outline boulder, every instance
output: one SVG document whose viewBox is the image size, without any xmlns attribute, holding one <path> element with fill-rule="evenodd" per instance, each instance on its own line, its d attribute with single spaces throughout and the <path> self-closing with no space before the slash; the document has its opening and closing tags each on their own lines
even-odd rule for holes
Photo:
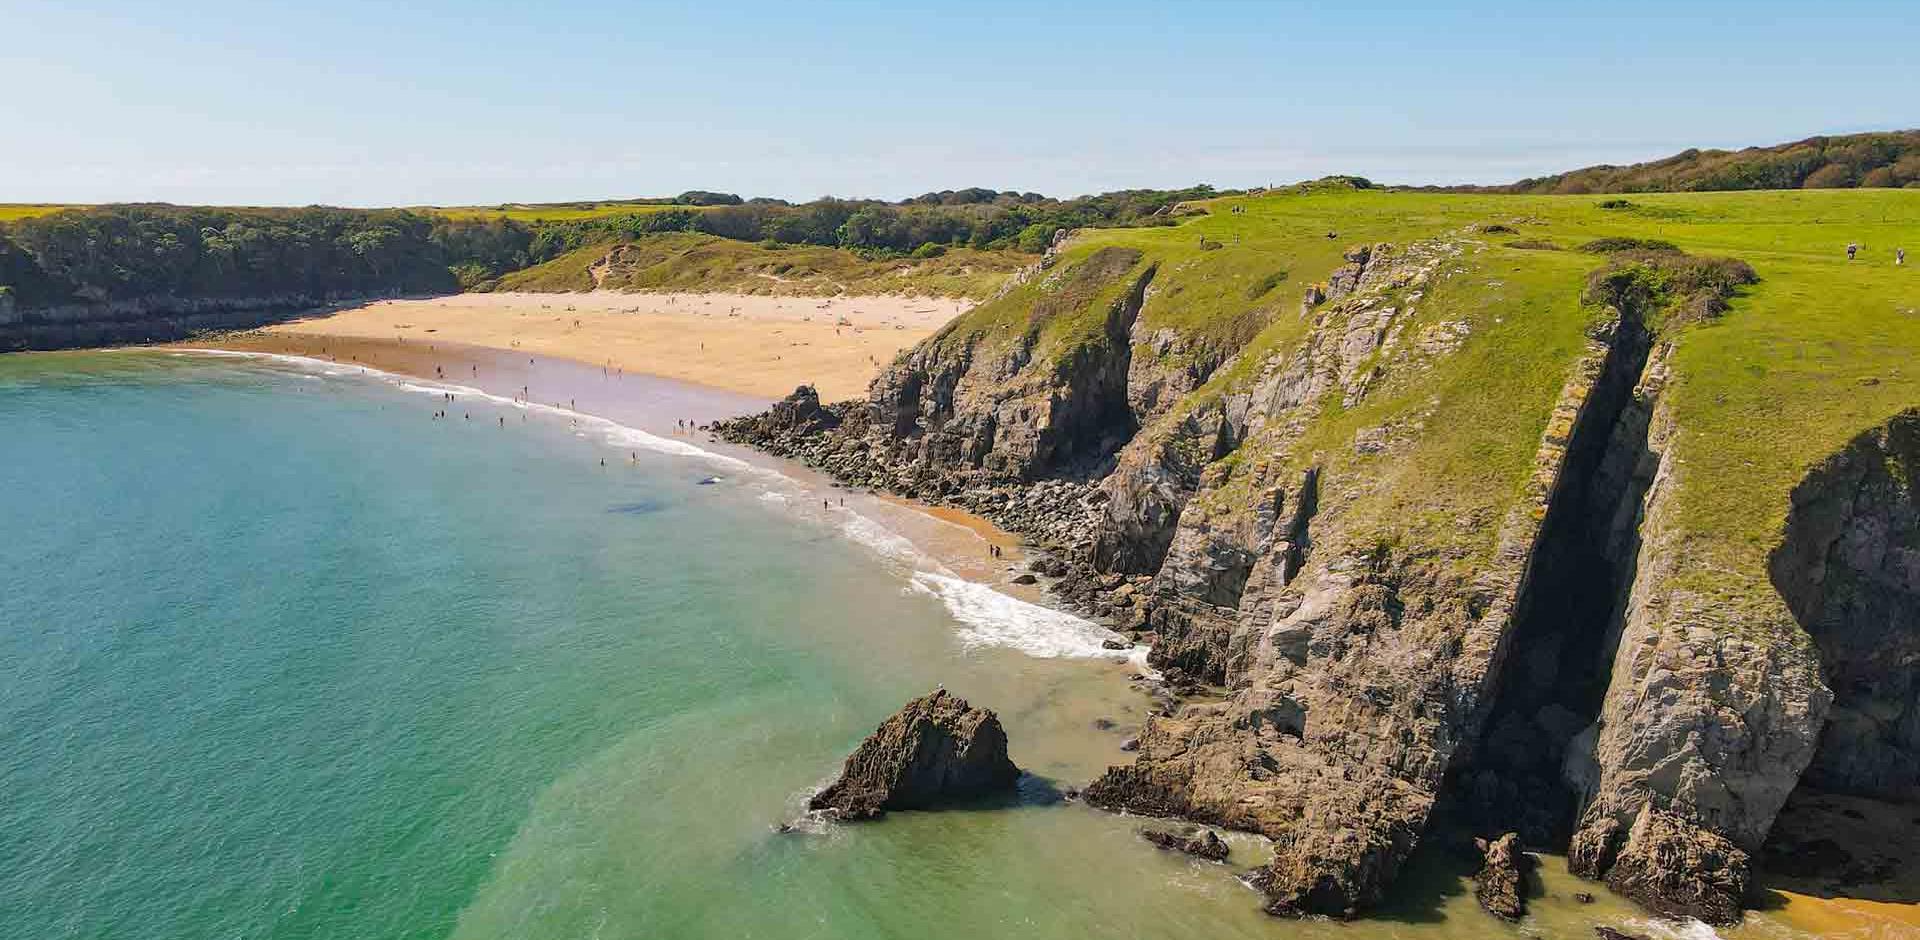
<svg viewBox="0 0 1920 940">
<path fill-rule="evenodd" d="M 1008 757 L 1007 740 L 997 716 L 941 689 L 914 699 L 880 725 L 846 761 L 840 778 L 811 799 L 808 806 L 847 820 L 875 818 L 890 810 L 919 809 L 1012 788 L 1020 772 Z"/>
<path fill-rule="evenodd" d="M 1525 914 L 1525 870 L 1532 865 L 1532 859 L 1519 849 L 1517 834 L 1508 833 L 1495 840 L 1476 839 L 1475 843 L 1483 855 L 1483 866 L 1475 878 L 1475 895 L 1483 909 L 1504 920 L 1516 921 Z"/>
<path fill-rule="evenodd" d="M 1209 829 L 1191 830 L 1180 832 L 1144 828 L 1139 831 L 1142 838 L 1162 849 L 1181 852 L 1196 857 L 1212 861 L 1223 861 L 1229 856 L 1229 847 L 1216 833 Z"/>
</svg>

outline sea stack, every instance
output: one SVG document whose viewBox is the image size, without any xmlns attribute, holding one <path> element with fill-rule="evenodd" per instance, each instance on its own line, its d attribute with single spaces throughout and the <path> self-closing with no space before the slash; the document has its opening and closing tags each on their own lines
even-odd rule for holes
<svg viewBox="0 0 1920 940">
<path fill-rule="evenodd" d="M 1484 855 L 1483 867 L 1476 877 L 1476 897 L 1483 909 L 1506 921 L 1518 921 L 1526 910 L 1524 876 L 1533 859 L 1519 850 L 1517 834 L 1508 833 L 1495 840 L 1476 839 L 1475 843 Z"/>
<path fill-rule="evenodd" d="M 829 811 L 842 820 L 877 818 L 889 810 L 919 809 L 1012 788 L 1021 771 L 1008 758 L 1006 735 L 995 714 L 940 689 L 910 701 L 876 729 L 846 761 L 840 778 L 809 800 L 810 809 Z"/>
</svg>

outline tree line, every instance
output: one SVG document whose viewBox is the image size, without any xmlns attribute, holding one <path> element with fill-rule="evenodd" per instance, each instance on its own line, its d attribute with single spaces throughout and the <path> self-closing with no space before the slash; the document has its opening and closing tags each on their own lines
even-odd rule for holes
<svg viewBox="0 0 1920 940">
<path fill-rule="evenodd" d="M 931 255 L 956 246 L 1042 252 L 1058 229 L 1163 223 L 1174 203 L 1215 194 L 1209 186 L 1169 191 L 1133 190 L 1067 200 L 981 189 L 931 193 L 896 203 L 825 198 L 802 204 L 696 191 L 634 211 L 559 222 L 450 218 L 423 211 L 325 208 L 216 208 L 137 204 L 71 209 L 0 225 L 0 295 L 23 307 L 150 297 L 244 297 L 444 291 L 468 287 L 586 246 L 669 232 L 699 233 L 758 243 L 832 246 L 874 256 Z"/>
</svg>

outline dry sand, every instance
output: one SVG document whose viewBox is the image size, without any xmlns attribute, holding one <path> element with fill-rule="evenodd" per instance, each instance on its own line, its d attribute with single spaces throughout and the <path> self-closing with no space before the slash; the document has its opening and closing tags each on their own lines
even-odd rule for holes
<svg viewBox="0 0 1920 940">
<path fill-rule="evenodd" d="M 801 384 L 814 384 L 826 401 L 862 396 L 872 378 L 902 349 L 926 337 L 971 306 L 971 301 L 942 298 L 875 296 L 823 298 L 712 294 L 648 294 L 599 291 L 569 294 L 527 293 L 464 294 L 438 298 L 378 301 L 271 327 L 267 333 L 376 340 L 443 341 L 565 358 L 597 366 L 610 366 L 770 399 L 781 397 Z"/>
</svg>

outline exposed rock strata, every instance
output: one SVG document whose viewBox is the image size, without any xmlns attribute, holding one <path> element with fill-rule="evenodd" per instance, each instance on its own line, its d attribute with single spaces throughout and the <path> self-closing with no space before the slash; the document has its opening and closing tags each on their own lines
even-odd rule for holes
<svg viewBox="0 0 1920 940">
<path fill-rule="evenodd" d="M 1602 879 L 1654 910 L 1725 923 L 1738 917 L 1750 861 L 1813 752 L 1831 697 L 1821 679 L 1817 656 L 1784 605 L 1754 609 L 1694 590 L 1685 581 L 1686 533 L 1675 520 L 1678 466 L 1672 456 L 1672 414 L 1664 405 L 1655 409 L 1648 447 L 1661 456 L 1645 505 L 1636 570 L 1599 720 L 1568 754 L 1568 775 L 1582 791 L 1583 805 L 1568 852 L 1574 873 Z"/>
<path fill-rule="evenodd" d="M 912 700 L 878 727 L 846 761 L 840 778 L 812 798 L 808 806 L 850 820 L 874 818 L 890 810 L 921 809 L 1011 788 L 1021 773 L 1008 757 L 1006 735 L 993 711 L 973 707 L 942 689 Z"/>
</svg>

